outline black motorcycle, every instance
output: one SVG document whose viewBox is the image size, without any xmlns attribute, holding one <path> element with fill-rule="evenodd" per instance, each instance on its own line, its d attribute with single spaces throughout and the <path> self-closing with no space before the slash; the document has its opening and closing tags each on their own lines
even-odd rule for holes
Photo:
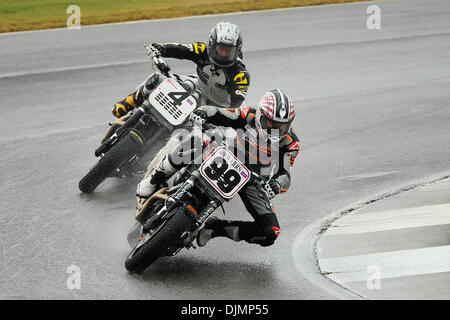
<svg viewBox="0 0 450 320">
<path fill-rule="evenodd" d="M 108 177 L 117 177 L 121 178 L 135 174 L 139 165 L 139 160 L 148 153 L 155 152 L 160 148 L 174 130 L 184 125 L 187 121 L 191 112 L 196 108 L 198 96 L 196 79 L 187 77 L 183 78 L 169 73 L 171 67 L 159 56 L 152 56 L 153 68 L 165 78 L 154 90 L 145 97 L 144 102 L 129 114 L 119 119 L 112 125 L 103 139 L 101 145 L 95 151 L 95 157 L 101 157 L 98 161 L 80 181 L 79 186 L 80 191 L 84 193 L 90 193 Z"/>
<path fill-rule="evenodd" d="M 161 256 L 174 256 L 183 248 L 195 248 L 194 241 L 205 220 L 219 207 L 225 202 L 231 200 L 249 181 L 255 181 L 261 188 L 261 195 L 269 198 L 265 185 L 265 179 L 259 176 L 256 172 L 249 169 L 240 159 L 245 159 L 238 155 L 246 152 L 230 146 L 229 139 L 211 139 L 209 138 L 221 136 L 226 129 L 207 124 L 207 129 L 202 134 L 202 141 L 209 141 L 207 148 L 185 167 L 176 173 L 167 187 L 160 189 L 149 198 L 138 211 L 136 215 L 136 223 L 128 234 L 128 242 L 133 248 L 127 257 L 125 263 L 126 269 L 132 273 L 141 273 Z"/>
</svg>

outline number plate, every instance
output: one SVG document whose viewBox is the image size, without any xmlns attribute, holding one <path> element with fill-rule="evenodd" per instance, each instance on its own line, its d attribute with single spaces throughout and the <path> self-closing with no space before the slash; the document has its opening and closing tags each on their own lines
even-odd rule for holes
<svg viewBox="0 0 450 320">
<path fill-rule="evenodd" d="M 219 147 L 204 161 L 200 168 L 200 173 L 224 198 L 229 199 L 233 197 L 248 181 L 250 178 L 250 172 L 242 162 L 237 159 L 230 150 L 224 147 Z"/>
<path fill-rule="evenodd" d="M 189 116 L 196 107 L 196 102 L 194 98 L 188 94 L 188 92 L 174 79 L 166 79 L 150 94 L 149 101 L 154 108 L 173 126 L 177 126 L 183 123 Z"/>
</svg>

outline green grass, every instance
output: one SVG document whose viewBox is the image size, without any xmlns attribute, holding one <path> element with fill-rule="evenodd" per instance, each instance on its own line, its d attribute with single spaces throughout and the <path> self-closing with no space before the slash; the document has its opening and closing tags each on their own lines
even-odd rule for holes
<svg viewBox="0 0 450 320">
<path fill-rule="evenodd" d="M 159 0 L 31 0 L 0 0 L 0 32 L 6 32 L 65 27 L 66 21 L 69 16 L 66 12 L 67 7 L 71 5 L 78 5 L 81 9 L 81 25 L 87 25 L 148 19 L 170 18 L 209 14 L 291 7 L 326 4 L 363 1 L 361 0 L 279 0 L 275 1 L 264 0 Z"/>
</svg>

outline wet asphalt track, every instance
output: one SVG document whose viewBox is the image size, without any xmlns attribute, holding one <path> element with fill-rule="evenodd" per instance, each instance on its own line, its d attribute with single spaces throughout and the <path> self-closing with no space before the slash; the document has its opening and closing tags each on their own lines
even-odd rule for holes
<svg viewBox="0 0 450 320">
<path fill-rule="evenodd" d="M 450 2 L 409 0 L 379 2 L 383 23 L 380 30 L 369 31 L 366 27 L 368 3 L 316 7 L 194 18 L 88 27 L 77 30 L 58 30 L 0 35 L 0 92 L 2 113 L 0 120 L 0 294 L 1 298 L 118 299 L 328 299 L 337 297 L 313 283 L 297 270 L 291 253 L 294 240 L 305 227 L 341 207 L 399 185 L 448 170 L 450 155 L 449 141 L 450 129 Z M 123 264 L 129 250 L 126 240 L 127 229 L 133 224 L 136 180 L 123 181 L 110 179 L 89 196 L 80 194 L 77 183 L 94 162 L 93 152 L 112 118 L 111 106 L 141 82 L 151 70 L 142 45 L 149 41 L 186 42 L 206 40 L 209 29 L 219 20 L 228 20 L 239 25 L 245 37 L 244 47 L 246 63 L 253 78 L 247 103 L 255 104 L 264 91 L 277 87 L 285 89 L 294 100 L 298 114 L 294 124 L 303 149 L 293 170 L 293 183 L 290 192 L 274 201 L 282 231 L 275 245 L 267 248 L 222 239 L 213 241 L 205 248 L 181 252 L 174 258 L 160 260 L 141 277 L 128 276 Z M 67 269 L 72 264 L 81 268 L 81 290 L 66 289 Z M 173 70 L 182 74 L 194 72 L 194 65 L 186 61 L 169 60 Z M 226 207 L 229 218 L 248 217 L 238 200 Z"/>
</svg>

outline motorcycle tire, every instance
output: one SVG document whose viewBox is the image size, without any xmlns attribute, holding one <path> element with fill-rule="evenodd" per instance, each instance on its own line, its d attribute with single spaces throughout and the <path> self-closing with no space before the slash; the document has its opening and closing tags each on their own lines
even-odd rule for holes
<svg viewBox="0 0 450 320">
<path fill-rule="evenodd" d="M 169 249 L 178 245 L 182 234 L 186 231 L 187 227 L 192 223 L 193 218 L 188 216 L 183 207 L 178 207 L 176 213 L 171 218 L 160 225 L 154 235 L 145 243 L 140 247 L 131 251 L 125 262 L 125 267 L 130 273 L 140 274 L 160 257 L 166 255 Z"/>
<path fill-rule="evenodd" d="M 139 152 L 142 144 L 132 133 L 128 133 L 102 157 L 80 181 L 79 186 L 80 191 L 84 193 L 92 193 L 107 177 L 111 176 L 114 171 L 131 158 L 131 156 Z"/>
</svg>

